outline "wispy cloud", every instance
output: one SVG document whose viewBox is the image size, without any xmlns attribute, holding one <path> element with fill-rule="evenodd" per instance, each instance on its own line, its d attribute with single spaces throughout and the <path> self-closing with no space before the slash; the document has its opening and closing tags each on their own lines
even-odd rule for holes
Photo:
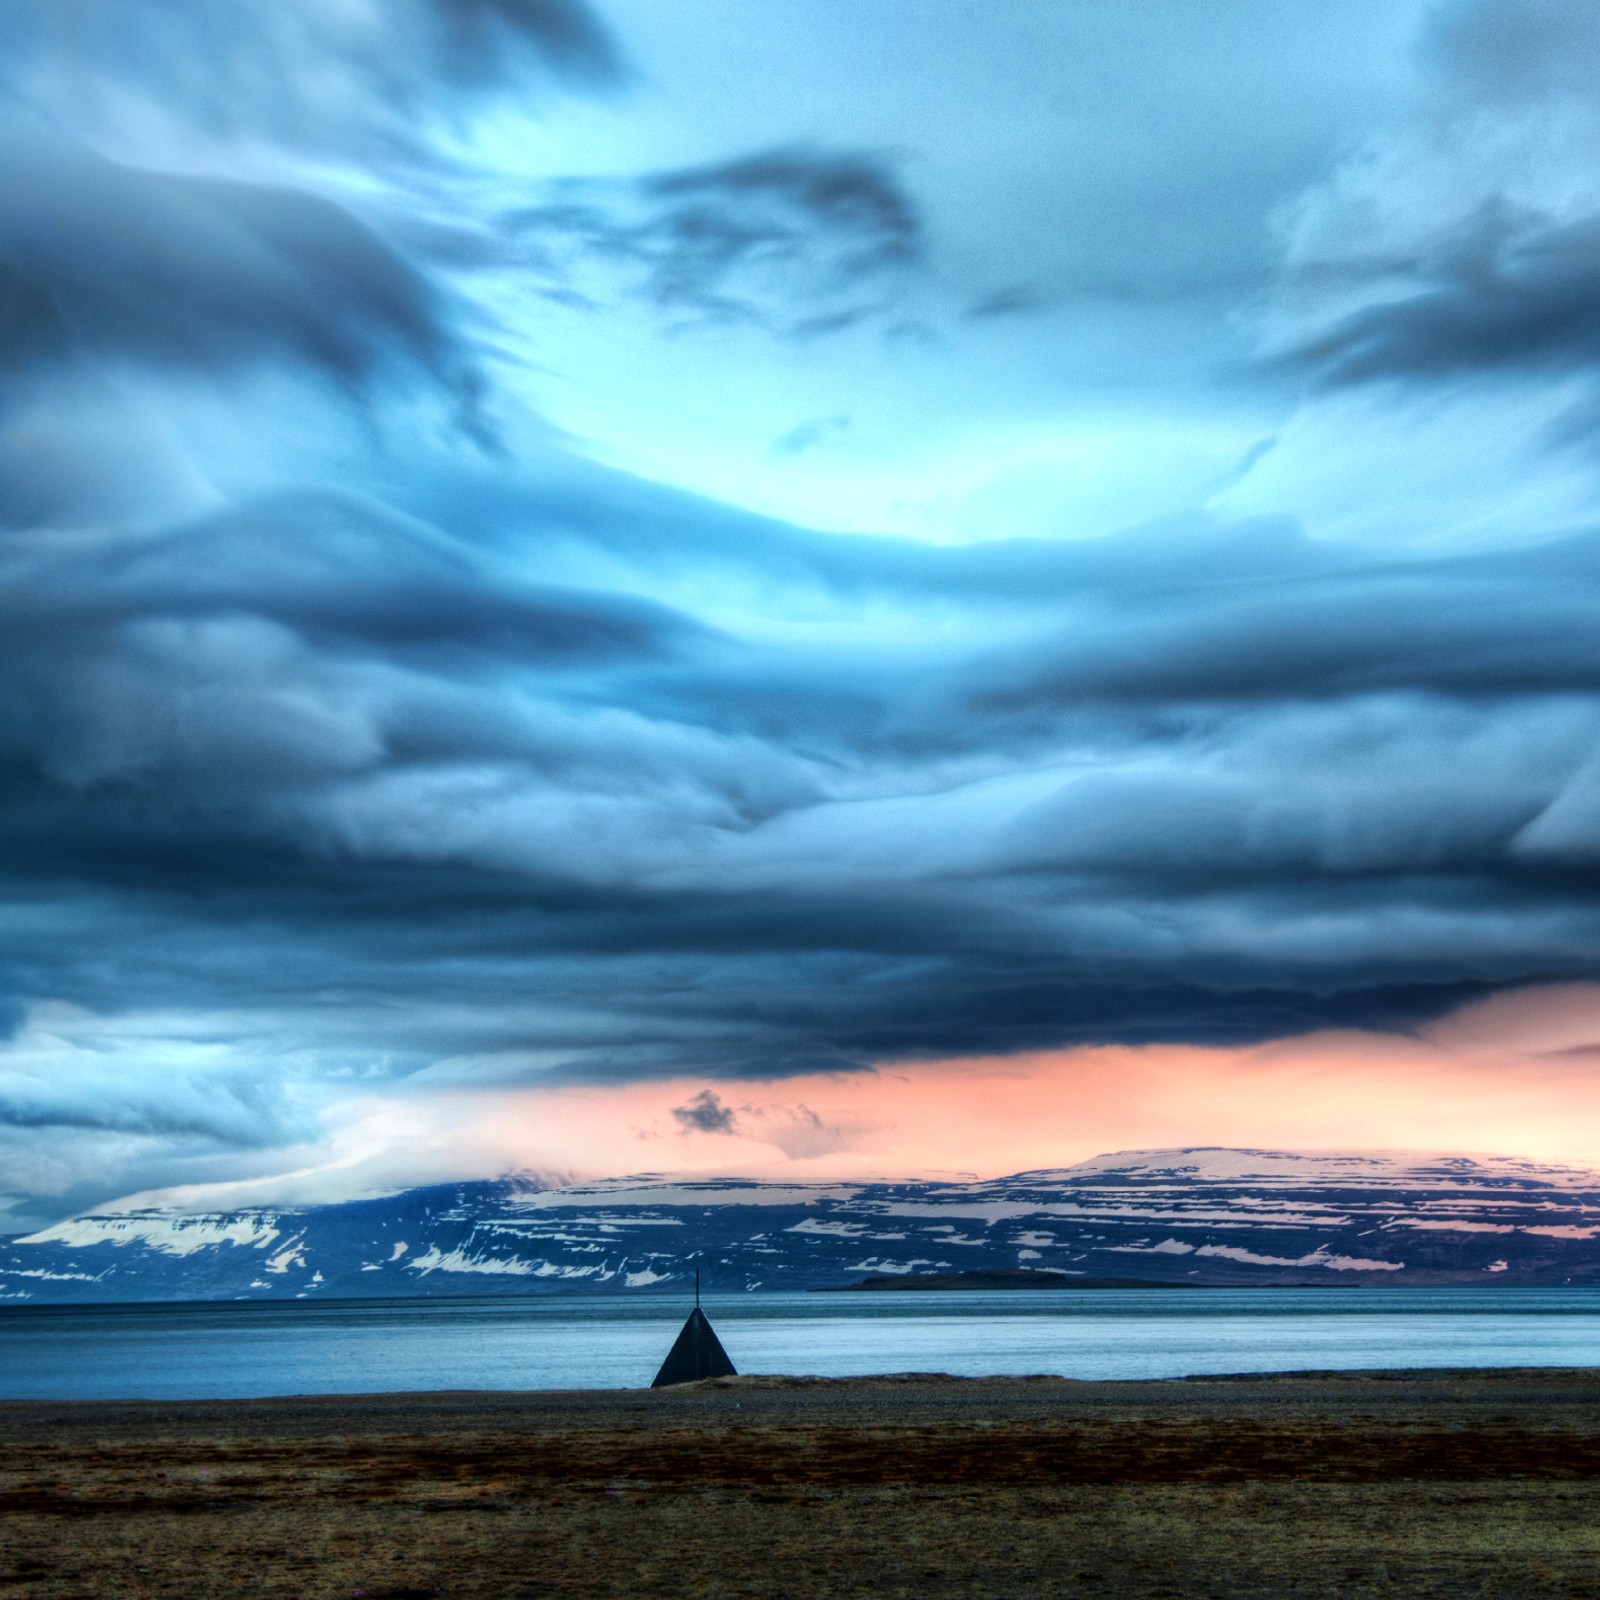
<svg viewBox="0 0 1600 1600">
<path fill-rule="evenodd" d="M 549 203 L 510 212 L 502 223 L 538 249 L 530 264 L 543 267 L 552 287 L 591 300 L 608 295 L 607 281 L 648 301 L 666 317 L 686 322 L 751 324 L 793 336 L 835 332 L 894 309 L 908 273 L 924 258 L 923 230 L 918 210 L 887 159 L 869 154 L 793 146 L 705 166 L 652 173 L 632 180 L 562 180 Z"/>
</svg>

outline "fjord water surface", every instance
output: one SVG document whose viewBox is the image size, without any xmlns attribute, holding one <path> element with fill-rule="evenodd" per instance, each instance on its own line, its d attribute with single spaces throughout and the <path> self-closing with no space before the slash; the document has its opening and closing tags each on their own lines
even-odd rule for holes
<svg viewBox="0 0 1600 1600">
<path fill-rule="evenodd" d="M 1440 1288 L 751 1294 L 707 1299 L 707 1309 L 740 1372 L 841 1376 L 934 1370 L 968 1376 L 1048 1373 L 1085 1379 L 1158 1377 L 1240 1372 L 1415 1367 L 1587 1366 L 1600 1364 L 1600 1288 Z M 296 1394 L 630 1387 L 648 1384 L 690 1307 L 680 1295 L 558 1296 L 0 1308 L 0 1399 L 235 1398 Z"/>
</svg>

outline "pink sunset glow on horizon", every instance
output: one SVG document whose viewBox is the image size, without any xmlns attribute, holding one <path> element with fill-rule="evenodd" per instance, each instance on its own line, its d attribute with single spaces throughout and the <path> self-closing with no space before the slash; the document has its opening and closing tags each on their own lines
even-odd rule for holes
<svg viewBox="0 0 1600 1600">
<path fill-rule="evenodd" d="M 1398 1150 L 1505 1155 L 1600 1167 L 1600 985 L 1525 990 L 1468 1007 L 1413 1035 L 1326 1031 L 1262 1045 L 1099 1047 L 887 1064 L 868 1072 L 805 1075 L 770 1081 L 718 1081 L 685 1076 L 645 1083 L 508 1088 L 454 1085 L 419 1088 L 407 1097 L 361 1097 L 331 1108 L 333 1158 L 282 1176 L 160 1193 L 199 1206 L 227 1198 L 311 1201 L 412 1184 L 529 1171 L 557 1181 L 646 1173 L 835 1179 L 989 1176 L 1068 1165 L 1116 1150 L 1219 1146 L 1297 1150 Z"/>
</svg>

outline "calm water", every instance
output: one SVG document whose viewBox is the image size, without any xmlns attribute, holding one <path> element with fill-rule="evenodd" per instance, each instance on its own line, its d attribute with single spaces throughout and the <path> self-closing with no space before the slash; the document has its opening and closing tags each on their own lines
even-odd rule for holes
<svg viewBox="0 0 1600 1600">
<path fill-rule="evenodd" d="M 1128 1378 L 1245 1371 L 1416 1366 L 1600 1365 L 1600 1289 L 1480 1289 L 1476 1288 L 1062 1293 L 771 1294 L 707 1300 L 706 1307 L 736 1365 L 742 1372 L 839 1375 L 918 1370 L 974 1375 L 1048 1373 L 1085 1378 Z M 646 1386 L 688 1310 L 678 1297 L 572 1297 L 517 1300 L 456 1299 L 0 1309 L 0 1398 L 207 1398 L 439 1389 L 513 1389 Z"/>
</svg>

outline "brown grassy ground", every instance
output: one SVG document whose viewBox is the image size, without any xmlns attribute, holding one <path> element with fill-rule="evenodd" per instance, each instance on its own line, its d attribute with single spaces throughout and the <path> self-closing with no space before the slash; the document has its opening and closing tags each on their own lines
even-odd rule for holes
<svg viewBox="0 0 1600 1600">
<path fill-rule="evenodd" d="M 919 1378 L 821 1382 L 744 1378 L 659 1392 L 423 1395 L 230 1403 L 0 1406 L 0 1598 L 124 1597 L 613 1597 L 1000 1596 L 1503 1597 L 1600 1595 L 1600 1371 L 1317 1376 L 1134 1383 Z"/>
</svg>

